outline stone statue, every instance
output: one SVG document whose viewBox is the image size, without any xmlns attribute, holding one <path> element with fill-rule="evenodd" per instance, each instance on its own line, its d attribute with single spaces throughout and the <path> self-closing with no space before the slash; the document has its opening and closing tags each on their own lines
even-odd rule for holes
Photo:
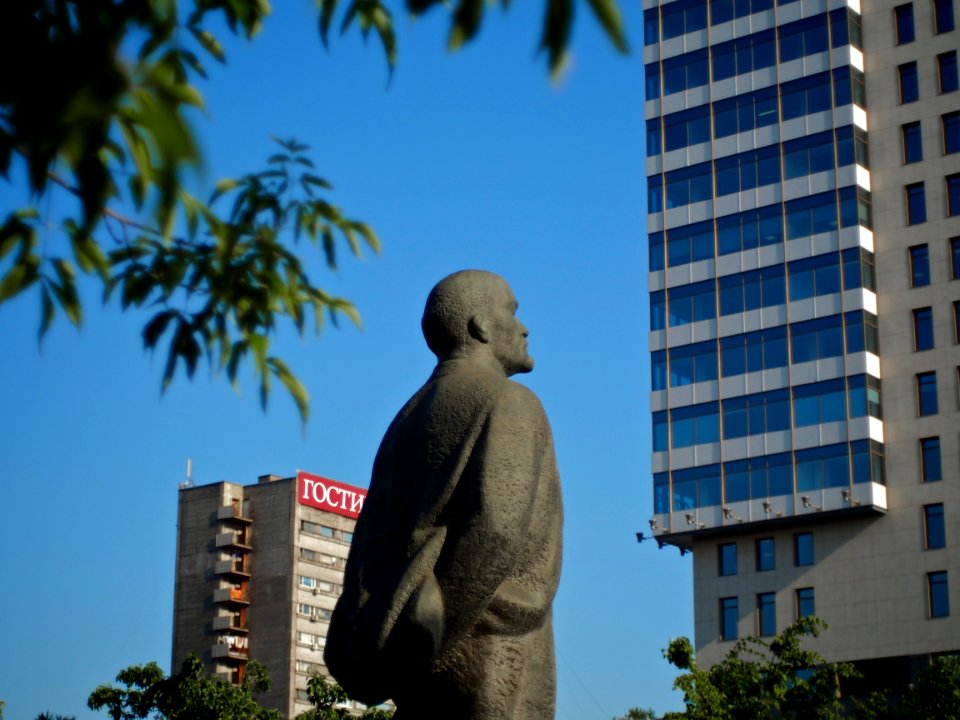
<svg viewBox="0 0 960 720">
<path fill-rule="evenodd" d="M 371 705 L 392 698 L 397 705 L 396 720 L 551 720 L 555 713 L 555 668 L 551 608 L 560 575 L 562 518 L 561 495 L 551 430 L 540 402 L 531 391 L 507 378 L 533 369 L 533 361 L 527 352 L 527 330 L 516 316 L 517 302 L 506 281 L 490 272 L 467 270 L 446 277 L 429 293 L 422 322 L 425 339 L 439 362 L 424 386 L 405 404 L 388 429 L 375 459 L 369 493 L 357 524 L 347 564 L 343 591 L 332 617 L 324 657 L 330 672 L 352 697 Z"/>
</svg>

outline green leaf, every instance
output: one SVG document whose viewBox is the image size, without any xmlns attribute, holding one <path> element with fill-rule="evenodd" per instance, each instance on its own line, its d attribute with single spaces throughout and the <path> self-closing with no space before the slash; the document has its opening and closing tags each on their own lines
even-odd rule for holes
<svg viewBox="0 0 960 720">
<path fill-rule="evenodd" d="M 301 182 L 305 189 L 309 186 L 316 186 L 328 190 L 332 190 L 333 186 L 326 180 L 320 177 L 310 174 L 304 173 L 301 177 Z"/>
<path fill-rule="evenodd" d="M 266 355 L 269 344 L 269 340 L 265 335 L 253 334 L 248 339 L 249 346 L 253 352 L 257 368 L 260 372 L 264 367 L 267 355 Z"/>
<path fill-rule="evenodd" d="M 249 348 L 249 344 L 245 341 L 236 341 L 233 345 L 229 353 L 229 359 L 226 365 L 227 376 L 232 385 L 236 388 L 236 378 L 238 373 L 239 365 Z"/>
<path fill-rule="evenodd" d="M 206 51 L 218 61 L 222 63 L 226 62 L 225 54 L 222 46 L 216 38 L 209 32 L 205 30 L 191 27 L 190 31 Z"/>
<path fill-rule="evenodd" d="M 349 225 L 355 230 L 363 235 L 369 247 L 377 254 L 379 254 L 381 250 L 381 244 L 377 235 L 369 225 L 359 222 L 354 222 Z"/>
<path fill-rule="evenodd" d="M 612 42 L 621 53 L 628 53 L 628 46 L 623 31 L 622 20 L 616 0 L 587 0 L 595 16 Z"/>
<path fill-rule="evenodd" d="M 464 44 L 472 39 L 479 30 L 483 16 L 484 8 L 484 0 L 460 0 L 452 18 L 452 26 L 448 41 L 448 49 L 452 51 L 458 50 Z"/>
<path fill-rule="evenodd" d="M 178 312 L 168 310 L 157 313 L 148 323 L 144 328 L 142 335 L 145 349 L 153 349 L 165 330 L 170 321 L 178 316 Z"/>
<path fill-rule="evenodd" d="M 546 14 L 544 20 L 540 48 L 547 51 L 548 57 L 548 64 L 552 77 L 557 78 L 565 65 L 567 47 L 573 20 L 574 12 L 573 0 L 547 0 Z"/>
<path fill-rule="evenodd" d="M 337 5 L 337 0 L 318 0 L 318 4 L 320 8 L 319 27 L 320 36 L 324 46 L 328 46 L 328 41 L 329 31 Z"/>
<path fill-rule="evenodd" d="M 78 327 L 82 322 L 82 310 L 75 282 L 75 272 L 71 262 L 61 258 L 54 258 L 52 262 L 60 284 L 53 284 L 52 286 L 61 306 L 71 323 Z"/>
<path fill-rule="evenodd" d="M 33 254 L 23 258 L 19 258 L 0 282 L 0 302 L 7 300 L 22 292 L 39 279 L 39 258 Z"/>
<path fill-rule="evenodd" d="M 307 390 L 299 380 L 292 374 L 286 364 L 281 359 L 274 357 L 270 357 L 267 362 L 272 371 L 278 378 L 292 397 L 297 406 L 301 419 L 303 425 L 305 426 L 307 422 L 309 414 L 309 396 Z"/>
<path fill-rule="evenodd" d="M 237 180 L 230 178 L 226 178 L 216 182 L 215 189 L 208 202 L 211 206 L 217 199 L 225 193 L 238 187 L 239 183 Z"/>
<path fill-rule="evenodd" d="M 55 307 L 48 288 L 44 282 L 41 291 L 41 322 L 38 335 L 38 339 L 42 341 L 51 326 L 55 313 Z"/>
</svg>

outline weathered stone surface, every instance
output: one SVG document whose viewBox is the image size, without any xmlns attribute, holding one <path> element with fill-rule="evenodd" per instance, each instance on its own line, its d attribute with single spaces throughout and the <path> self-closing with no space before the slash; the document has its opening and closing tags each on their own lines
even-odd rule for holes
<svg viewBox="0 0 960 720">
<path fill-rule="evenodd" d="M 551 609 L 560 574 L 562 516 L 560 487 L 550 427 L 536 395 L 507 377 L 533 368 L 527 349 L 527 330 L 516 317 L 516 299 L 500 277 L 483 271 L 462 271 L 443 279 L 428 296 L 422 330 L 439 363 L 425 385 L 405 404 L 388 429 L 375 460 L 370 490 L 355 531 L 342 594 L 332 619 L 324 657 L 330 670 L 350 695 L 371 705 L 392 697 L 398 706 L 396 719 L 547 720 L 554 717 L 555 671 Z"/>
</svg>

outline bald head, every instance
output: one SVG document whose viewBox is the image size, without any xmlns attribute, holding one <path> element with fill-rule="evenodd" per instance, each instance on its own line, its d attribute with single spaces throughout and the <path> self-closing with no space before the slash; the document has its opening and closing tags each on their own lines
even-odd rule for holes
<svg viewBox="0 0 960 720">
<path fill-rule="evenodd" d="M 507 375 L 532 370 L 533 362 L 526 351 L 527 330 L 515 317 L 517 302 L 507 283 L 499 276 L 490 272 L 478 270 L 464 270 L 448 276 L 439 282 L 428 295 L 422 321 L 422 329 L 429 348 L 442 361 L 455 354 L 470 354 L 474 352 L 485 352 L 498 361 Z"/>
</svg>

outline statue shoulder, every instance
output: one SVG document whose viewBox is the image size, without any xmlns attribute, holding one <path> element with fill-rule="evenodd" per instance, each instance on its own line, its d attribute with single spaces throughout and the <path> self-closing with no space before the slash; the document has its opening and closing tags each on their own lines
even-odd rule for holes
<svg viewBox="0 0 960 720">
<path fill-rule="evenodd" d="M 541 402 L 535 393 L 527 387 L 517 382 L 508 379 L 503 381 L 494 396 L 494 405 L 498 411 L 505 411 L 524 416 L 529 419 L 546 422 L 546 414 Z"/>
</svg>

